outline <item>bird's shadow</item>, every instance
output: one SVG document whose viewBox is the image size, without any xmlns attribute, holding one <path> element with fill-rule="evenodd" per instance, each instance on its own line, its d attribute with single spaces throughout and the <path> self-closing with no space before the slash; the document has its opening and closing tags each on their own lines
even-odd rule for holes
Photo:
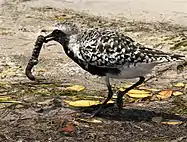
<svg viewBox="0 0 187 142">
<path fill-rule="evenodd" d="M 103 118 L 110 120 L 125 121 L 134 121 L 139 122 L 144 121 L 149 122 L 153 121 L 152 119 L 156 117 L 159 117 L 163 119 L 161 120 L 179 120 L 185 122 L 187 122 L 187 117 L 180 116 L 175 114 L 163 112 L 158 112 L 155 110 L 136 109 L 134 108 L 123 108 L 120 114 L 119 113 L 117 109 L 118 108 L 115 108 L 113 103 L 109 104 L 108 104 L 103 111 L 98 117 Z M 87 107 L 83 109 L 80 108 L 81 111 L 87 113 L 91 114 L 100 107 L 98 106 L 100 105 L 96 105 L 88 107 Z"/>
</svg>

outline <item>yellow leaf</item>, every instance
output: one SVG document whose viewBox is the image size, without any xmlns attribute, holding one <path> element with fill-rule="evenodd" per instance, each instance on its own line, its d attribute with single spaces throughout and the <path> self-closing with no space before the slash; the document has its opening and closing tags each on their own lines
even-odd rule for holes
<svg viewBox="0 0 187 142">
<path fill-rule="evenodd" d="M 109 103 L 114 103 L 114 101 L 110 100 L 106 103 L 108 104 Z"/>
<path fill-rule="evenodd" d="M 22 104 L 22 102 L 20 101 L 8 100 L 0 100 L 0 103 L 9 103 Z"/>
<path fill-rule="evenodd" d="M 160 99 L 166 99 L 170 97 L 172 95 L 173 91 L 171 90 L 165 90 L 161 91 L 158 95 L 155 95 Z"/>
<path fill-rule="evenodd" d="M 12 97 L 7 96 L 9 97 L 0 97 L 0 103 L 2 101 L 6 101 Z"/>
<path fill-rule="evenodd" d="M 84 90 L 86 88 L 83 86 L 77 85 L 73 85 L 75 86 L 67 87 L 66 90 L 75 91 L 79 91 L 77 92 Z"/>
<path fill-rule="evenodd" d="M 57 17 L 56 20 L 62 21 L 66 18 L 63 17 Z"/>
<path fill-rule="evenodd" d="M 137 90 L 133 89 L 134 90 L 130 90 L 127 94 L 129 94 L 127 95 L 133 98 L 143 98 L 151 96 L 150 92 L 148 91 L 141 90 Z"/>
<path fill-rule="evenodd" d="M 94 123 L 101 124 L 103 122 L 100 120 L 94 119 L 88 120 L 90 119 L 79 119 L 80 121 L 90 123 Z"/>
<path fill-rule="evenodd" d="M 133 98 L 145 98 L 151 96 L 150 94 L 129 94 L 127 95 Z"/>
<path fill-rule="evenodd" d="M 176 96 L 183 95 L 183 93 L 179 91 L 176 91 L 172 93 L 174 94 L 172 95 Z"/>
<path fill-rule="evenodd" d="M 178 125 L 184 123 L 182 121 L 178 120 L 170 120 L 166 121 L 162 121 L 161 124 L 175 125 Z"/>
<path fill-rule="evenodd" d="M 99 101 L 87 100 L 80 100 L 76 101 L 64 101 L 67 103 L 71 106 L 76 107 L 86 107 L 99 104 L 100 102 Z"/>
<path fill-rule="evenodd" d="M 127 93 L 130 94 L 150 94 L 150 92 L 149 91 L 139 90 L 134 89 L 132 90 L 131 90 Z"/>
<path fill-rule="evenodd" d="M 111 97 L 114 99 L 118 98 L 117 97 L 117 94 L 115 94 Z"/>
<path fill-rule="evenodd" d="M 119 88 L 119 92 L 120 90 L 121 92 L 126 90 L 124 89 L 126 88 Z"/>
<path fill-rule="evenodd" d="M 100 101 L 88 100 L 84 100 L 70 101 L 66 101 L 68 100 L 64 101 L 69 104 L 68 105 L 75 107 L 88 107 L 93 105 L 97 105 L 100 104 Z M 115 102 L 111 100 L 109 101 L 107 102 L 109 103 L 113 103 Z"/>
<path fill-rule="evenodd" d="M 176 87 L 184 87 L 186 85 L 184 83 L 180 82 L 174 85 Z"/>
</svg>

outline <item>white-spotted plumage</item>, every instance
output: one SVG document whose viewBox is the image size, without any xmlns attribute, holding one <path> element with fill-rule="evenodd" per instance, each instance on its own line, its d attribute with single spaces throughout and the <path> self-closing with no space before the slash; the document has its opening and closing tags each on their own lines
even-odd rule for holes
<svg viewBox="0 0 187 142">
<path fill-rule="evenodd" d="M 89 71 L 89 66 L 96 67 L 99 72 L 98 67 L 102 73 L 97 73 L 98 75 L 107 76 L 117 78 L 133 78 L 146 75 L 146 74 L 151 72 L 151 69 L 155 67 L 158 64 L 165 62 L 169 62 L 178 60 L 182 60 L 180 55 L 165 53 L 162 51 L 145 47 L 138 43 L 137 43 L 129 37 L 117 32 L 109 30 L 96 28 L 83 31 L 78 30 L 78 28 L 74 24 L 66 22 L 68 23 L 57 24 L 55 27 L 60 30 L 66 34 L 69 40 L 67 46 L 67 50 L 71 50 L 74 57 L 78 59 L 79 64 L 84 64 L 82 67 L 88 71 Z M 111 72 L 111 68 L 116 69 L 116 74 L 113 69 Z"/>
<path fill-rule="evenodd" d="M 102 104 L 99 110 L 95 114 L 99 113 L 103 107 L 111 99 L 113 94 L 109 79 L 110 78 L 135 78 L 139 77 L 139 81 L 124 91 L 118 91 L 117 96 L 116 103 L 120 111 L 122 109 L 123 103 L 122 96 L 130 90 L 144 82 L 145 78 L 144 77 L 146 74 L 151 72 L 152 68 L 159 64 L 166 62 L 181 61 L 184 56 L 175 54 L 165 53 L 162 51 L 145 47 L 138 43 L 137 43 L 129 37 L 117 32 L 109 30 L 103 29 L 96 29 L 98 28 L 83 31 L 78 29 L 73 23 L 64 22 L 55 25 L 55 29 L 52 33 L 45 37 L 47 42 L 54 40 L 58 42 L 64 47 L 65 53 L 81 67 L 92 74 L 106 77 L 106 83 L 108 90 L 108 96 L 106 100 Z"/>
</svg>

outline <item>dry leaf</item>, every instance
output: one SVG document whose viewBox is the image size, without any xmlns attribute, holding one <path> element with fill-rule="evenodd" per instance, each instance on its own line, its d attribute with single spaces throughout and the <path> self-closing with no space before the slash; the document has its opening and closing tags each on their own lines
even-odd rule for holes
<svg viewBox="0 0 187 142">
<path fill-rule="evenodd" d="M 10 99 L 12 98 L 9 96 L 5 96 L 7 97 L 0 97 L 0 102 L 3 101 L 8 101 L 6 100 Z"/>
<path fill-rule="evenodd" d="M 126 90 L 124 89 L 126 88 L 119 88 L 119 92 L 120 90 L 121 92 Z"/>
<path fill-rule="evenodd" d="M 22 104 L 22 102 L 21 101 L 9 100 L 12 98 L 8 96 L 6 97 L 0 97 L 0 103 L 9 103 Z"/>
<path fill-rule="evenodd" d="M 141 90 L 137 90 L 133 89 L 134 90 L 130 90 L 127 94 L 129 94 L 127 95 L 133 98 L 145 98 L 151 96 L 150 92 L 148 91 Z"/>
<path fill-rule="evenodd" d="M 176 96 L 183 95 L 183 93 L 179 91 L 176 91 L 172 93 L 174 94 L 172 95 Z"/>
<path fill-rule="evenodd" d="M 103 122 L 101 120 L 93 119 L 88 120 L 90 119 L 79 119 L 80 121 L 90 123 L 94 123 L 101 124 Z"/>
<path fill-rule="evenodd" d="M 180 82 L 174 85 L 176 87 L 184 87 L 186 85 L 184 83 Z"/>
<path fill-rule="evenodd" d="M 1 100 L 0 99 L 0 103 L 11 103 L 18 104 L 22 104 L 22 102 L 20 101 L 8 100 L 3 100 L 5 101 Z"/>
<path fill-rule="evenodd" d="M 74 126 L 72 125 L 74 124 L 68 123 L 65 127 L 61 128 L 61 132 L 67 132 L 71 133 L 75 131 L 76 127 Z"/>
<path fill-rule="evenodd" d="M 75 91 L 79 91 L 77 92 L 84 90 L 86 88 L 83 86 L 77 85 L 73 85 L 75 86 L 67 87 L 66 90 Z"/>
<path fill-rule="evenodd" d="M 127 93 L 132 94 L 150 94 L 150 92 L 149 91 L 139 90 L 134 89 L 132 90 L 131 90 Z"/>
<path fill-rule="evenodd" d="M 151 96 L 150 94 L 129 94 L 127 95 L 133 98 L 145 98 Z"/>
<path fill-rule="evenodd" d="M 68 105 L 75 107 L 88 107 L 94 105 L 96 105 L 100 104 L 100 101 L 88 100 L 79 100 L 75 101 L 64 101 L 69 104 Z M 111 100 L 109 101 L 107 102 L 109 103 L 113 103 L 115 102 Z"/>
<path fill-rule="evenodd" d="M 178 120 L 170 120 L 166 121 L 162 121 L 161 124 L 175 125 L 178 125 L 184 123 L 182 121 Z"/>
<path fill-rule="evenodd" d="M 115 94 L 111 97 L 114 99 L 118 98 L 117 97 L 117 94 Z"/>
<path fill-rule="evenodd" d="M 173 91 L 174 90 L 165 90 L 161 91 L 158 95 L 155 95 L 160 99 L 166 99 L 170 97 L 172 95 Z"/>
<path fill-rule="evenodd" d="M 87 100 L 80 100 L 76 101 L 64 101 L 67 103 L 71 106 L 76 107 L 86 107 L 99 104 L 100 102 L 99 101 Z"/>
<path fill-rule="evenodd" d="M 106 103 L 108 104 L 111 103 L 114 103 L 114 101 L 110 100 Z"/>
</svg>

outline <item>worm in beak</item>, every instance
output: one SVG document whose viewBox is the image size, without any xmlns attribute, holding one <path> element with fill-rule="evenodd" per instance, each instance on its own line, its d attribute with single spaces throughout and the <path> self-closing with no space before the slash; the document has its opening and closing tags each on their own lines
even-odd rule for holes
<svg viewBox="0 0 187 142">
<path fill-rule="evenodd" d="M 43 45 L 43 43 L 46 43 L 52 40 L 54 40 L 54 37 L 52 32 L 51 34 L 50 34 L 46 36 L 45 37 L 41 35 L 39 36 L 38 37 L 35 43 L 35 44 L 32 54 L 31 59 L 30 59 L 26 68 L 26 72 L 25 70 L 26 75 L 29 79 L 34 81 L 35 80 L 36 80 L 31 71 L 34 66 L 37 65 L 38 61 L 38 59 L 41 49 Z"/>
<path fill-rule="evenodd" d="M 34 48 L 32 54 L 31 59 L 30 59 L 26 68 L 26 75 L 29 79 L 34 81 L 35 79 L 35 78 L 32 73 L 31 71 L 34 66 L 38 63 L 38 58 L 42 47 L 44 42 L 46 42 L 46 38 L 44 36 L 40 35 L 41 36 L 38 36 L 37 40 L 36 40 Z"/>
</svg>

